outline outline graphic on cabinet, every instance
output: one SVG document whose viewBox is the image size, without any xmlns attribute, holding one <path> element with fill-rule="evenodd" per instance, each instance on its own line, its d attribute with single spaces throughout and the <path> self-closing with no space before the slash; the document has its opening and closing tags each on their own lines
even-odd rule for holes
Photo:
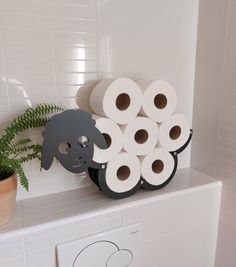
<svg viewBox="0 0 236 267">
<path fill-rule="evenodd" d="M 58 260 L 59 267 L 95 267 L 136 267 L 141 266 L 141 251 L 142 253 L 141 244 L 141 228 L 140 224 L 132 225 L 104 232 L 63 244 L 57 246 L 57 250 Z"/>
<path fill-rule="evenodd" d="M 74 260 L 73 267 L 85 266 L 84 262 L 85 262 L 84 258 L 88 255 L 92 255 L 92 253 L 89 253 L 96 250 L 104 259 L 105 266 L 107 267 L 114 266 L 115 262 L 119 262 L 120 266 L 130 266 L 133 260 L 133 255 L 131 251 L 127 249 L 119 249 L 119 247 L 114 243 L 110 241 L 106 240 L 102 241 L 97 241 L 88 245 L 88 246 L 82 249 Z M 105 254 L 107 254 L 110 248 L 111 252 L 110 256 L 106 255 L 104 258 L 103 252 L 104 251 L 99 252 L 99 247 L 100 248 L 102 248 L 100 250 L 106 248 L 107 250 Z M 106 256 L 108 256 L 107 260 L 106 261 Z"/>
</svg>

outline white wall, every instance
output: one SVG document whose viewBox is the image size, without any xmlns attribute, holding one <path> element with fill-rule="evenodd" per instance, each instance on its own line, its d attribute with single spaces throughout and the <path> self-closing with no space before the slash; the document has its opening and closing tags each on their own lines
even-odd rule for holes
<svg viewBox="0 0 236 267">
<path fill-rule="evenodd" d="M 179 102 L 177 108 L 187 116 L 191 125 L 192 117 L 194 74 L 197 27 L 198 0 L 138 0 L 118 0 L 84 0 L 9 0 L 0 2 L 0 75 L 1 79 L 0 90 L 0 115 L 1 121 L 5 121 L 22 111 L 27 107 L 43 101 L 57 103 L 68 108 L 75 107 L 75 94 L 80 85 L 89 80 L 110 76 L 119 76 L 124 75 L 135 79 L 140 78 L 163 78 L 169 80 L 177 90 Z M 55 166 L 49 171 L 40 173 L 38 163 L 34 162 L 25 166 L 26 172 L 30 182 L 30 193 L 20 189 L 19 198 L 26 198 L 88 185 L 89 181 L 72 174 L 68 173 L 59 166 Z M 188 167 L 190 163 L 190 146 L 181 156 L 180 167 Z M 34 140 L 40 138 L 38 133 L 34 131 L 29 131 Z M 1 123 L 1 129 L 5 123 Z"/>
<path fill-rule="evenodd" d="M 216 172 L 217 177 L 223 181 L 223 189 L 221 215 L 218 248 L 217 267 L 230 266 L 234 266 L 236 261 L 235 249 L 236 245 L 236 212 L 235 208 L 236 196 L 236 179 L 235 175 L 236 171 L 236 121 L 235 117 L 236 113 L 236 1 L 234 0 L 227 1 L 228 6 L 227 13 L 227 23 L 225 39 L 224 61 L 222 77 L 221 98 L 219 126 L 218 145 L 217 143 L 218 152 Z"/>
<path fill-rule="evenodd" d="M 194 102 L 193 127 L 195 130 L 195 137 L 192 143 L 192 156 L 191 165 L 200 170 L 216 177 L 223 182 L 223 187 L 221 209 L 220 223 L 216 263 L 216 267 L 235 266 L 236 258 L 235 252 L 236 242 L 236 220 L 235 203 L 236 181 L 235 177 L 236 167 L 236 125 L 235 121 L 236 109 L 236 55 L 235 51 L 236 45 L 236 0 L 230 0 L 224 1 L 218 0 L 200 0 L 197 58 L 195 87 Z"/>
</svg>

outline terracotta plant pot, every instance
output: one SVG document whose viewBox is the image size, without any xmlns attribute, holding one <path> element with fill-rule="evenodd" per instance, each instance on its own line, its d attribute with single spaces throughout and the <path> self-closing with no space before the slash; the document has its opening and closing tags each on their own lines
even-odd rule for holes
<svg viewBox="0 0 236 267">
<path fill-rule="evenodd" d="M 2 225 L 8 222 L 12 216 L 15 205 L 16 200 L 17 182 L 17 178 L 16 174 L 13 174 L 13 175 L 5 179 L 0 181 L 0 225 Z"/>
</svg>

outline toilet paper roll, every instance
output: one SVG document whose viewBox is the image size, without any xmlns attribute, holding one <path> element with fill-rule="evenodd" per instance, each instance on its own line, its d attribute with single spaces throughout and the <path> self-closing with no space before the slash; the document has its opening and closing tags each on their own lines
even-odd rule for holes
<svg viewBox="0 0 236 267">
<path fill-rule="evenodd" d="M 137 117 L 128 124 L 124 126 L 125 125 L 121 125 L 122 133 L 123 131 L 123 147 L 126 152 L 129 152 L 138 155 L 144 155 L 153 150 L 155 147 L 157 143 L 158 137 L 158 127 L 157 123 L 150 119 L 145 117 Z"/>
<path fill-rule="evenodd" d="M 173 171 L 175 166 L 175 162 L 174 159 L 170 153 L 164 149 L 160 148 L 156 148 L 145 156 L 141 157 L 139 157 L 141 166 L 141 174 L 142 178 L 146 180 L 149 184 L 157 186 L 158 185 L 160 185 L 166 181 L 171 175 Z"/>
<path fill-rule="evenodd" d="M 90 99 L 90 105 L 95 114 L 107 117 L 111 119 L 120 124 L 125 124 L 134 119 L 140 110 L 142 101 L 142 93 L 140 88 L 135 82 L 130 79 L 126 78 L 119 78 L 115 79 L 107 79 L 103 80 L 97 84 L 91 94 Z"/>
<path fill-rule="evenodd" d="M 96 123 L 96 127 L 104 136 L 107 142 L 108 148 L 106 149 L 102 149 L 98 147 L 98 146 L 94 144 L 94 151 L 93 160 L 96 162 L 100 163 L 104 163 L 109 161 L 112 159 L 121 151 L 123 143 L 123 135 L 121 130 L 119 126 L 113 121 L 107 118 L 102 117 L 95 115 L 92 116 Z"/>
<path fill-rule="evenodd" d="M 122 152 L 118 155 L 112 160 L 107 163 L 106 176 L 106 181 L 107 185 L 113 192 L 120 193 L 126 192 L 132 189 L 136 186 L 140 179 L 140 162 L 138 158 L 134 155 L 130 153 Z"/>
<path fill-rule="evenodd" d="M 189 125 L 184 115 L 180 114 L 174 114 L 160 125 L 159 130 L 159 138 L 158 145 L 169 151 L 175 151 L 182 147 L 187 141 L 189 137 L 190 131 Z"/>
<path fill-rule="evenodd" d="M 140 113 L 141 115 L 145 115 L 157 122 L 162 122 L 172 115 L 176 108 L 177 102 L 177 96 L 175 90 L 167 81 L 161 80 L 151 81 L 145 80 L 141 80 L 136 82 L 143 91 L 143 100 L 142 107 Z"/>
<path fill-rule="evenodd" d="M 76 102 L 79 108 L 83 109 L 85 111 L 90 113 L 91 115 L 93 112 L 91 108 L 89 102 L 90 96 L 96 84 L 92 84 L 94 85 L 85 85 L 80 87 L 77 92 L 76 97 Z"/>
</svg>

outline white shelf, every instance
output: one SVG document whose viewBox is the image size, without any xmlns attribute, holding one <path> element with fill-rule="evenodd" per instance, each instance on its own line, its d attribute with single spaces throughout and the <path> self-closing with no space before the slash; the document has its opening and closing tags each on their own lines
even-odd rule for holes
<svg viewBox="0 0 236 267">
<path fill-rule="evenodd" d="M 142 203 L 155 201 L 159 198 L 167 198 L 171 196 L 179 194 L 183 194 L 183 190 L 187 192 L 203 189 L 201 187 L 215 186 L 219 186 L 220 182 L 211 177 L 190 168 L 178 170 L 172 181 L 164 188 L 158 191 L 148 191 L 140 190 L 130 197 L 122 200 L 116 200 L 108 198 L 94 186 L 76 190 L 68 191 L 50 195 L 19 201 L 17 203 L 13 218 L 7 224 L 0 227 L 0 240 L 5 237 L 20 235 L 25 232 L 29 233 L 31 231 L 37 230 L 45 227 L 45 224 L 52 225 L 60 225 L 78 221 L 79 218 L 87 218 L 93 216 L 107 213 L 113 211 L 117 211 L 126 207 L 137 206 Z"/>
</svg>

